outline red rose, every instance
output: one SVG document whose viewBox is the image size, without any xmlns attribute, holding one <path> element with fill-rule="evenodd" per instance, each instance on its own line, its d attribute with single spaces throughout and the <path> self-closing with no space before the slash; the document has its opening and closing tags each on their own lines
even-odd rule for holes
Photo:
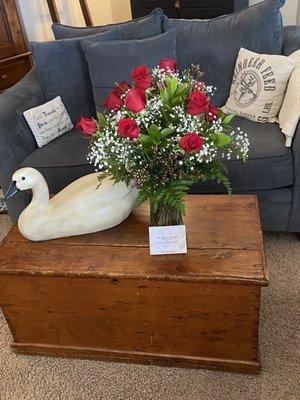
<svg viewBox="0 0 300 400">
<path fill-rule="evenodd" d="M 149 70 L 145 65 L 141 65 L 136 68 L 132 71 L 132 79 L 134 80 L 136 88 L 143 89 L 141 90 L 146 90 L 151 87 L 152 82 L 152 78 Z"/>
<path fill-rule="evenodd" d="M 135 120 L 130 118 L 124 118 L 119 121 L 117 127 L 117 131 L 119 135 L 125 138 L 135 139 L 138 138 L 138 137 L 140 133 L 139 128 Z"/>
<path fill-rule="evenodd" d="M 203 147 L 203 138 L 195 133 L 193 132 L 188 132 L 180 139 L 179 144 L 180 146 L 185 152 L 198 151 Z"/>
<path fill-rule="evenodd" d="M 163 58 L 159 63 L 159 67 L 166 72 L 169 70 L 169 71 L 174 72 L 177 70 L 177 65 L 176 60 L 169 58 Z"/>
<path fill-rule="evenodd" d="M 209 102 L 207 97 L 204 93 L 200 92 L 191 92 L 188 97 L 188 103 L 187 110 L 188 114 L 195 116 L 197 116 L 200 114 L 208 111 Z"/>
<path fill-rule="evenodd" d="M 113 93 L 120 98 L 120 96 L 126 92 L 130 89 L 131 89 L 131 85 L 125 81 L 121 81 L 123 82 L 118 83 L 115 88 L 114 87 Z"/>
<path fill-rule="evenodd" d="M 113 90 L 112 90 L 106 99 L 104 103 L 104 106 L 110 111 L 115 111 L 119 109 L 123 104 L 122 99 L 121 101 L 120 96 L 115 93 L 115 89 Z"/>
<path fill-rule="evenodd" d="M 76 124 L 76 128 L 80 129 L 80 131 L 86 135 L 90 136 L 93 135 L 97 132 L 98 128 L 97 123 L 91 118 L 85 117 L 81 117 Z"/>
<path fill-rule="evenodd" d="M 208 111 L 206 115 L 206 119 L 210 122 L 213 122 L 216 118 L 218 114 L 218 108 L 210 104 L 209 103 Z"/>
<path fill-rule="evenodd" d="M 145 93 L 141 90 L 133 88 L 134 89 L 129 90 L 124 100 L 124 103 L 127 109 L 132 112 L 137 113 L 141 111 L 145 108 L 146 104 L 146 97 Z"/>
</svg>

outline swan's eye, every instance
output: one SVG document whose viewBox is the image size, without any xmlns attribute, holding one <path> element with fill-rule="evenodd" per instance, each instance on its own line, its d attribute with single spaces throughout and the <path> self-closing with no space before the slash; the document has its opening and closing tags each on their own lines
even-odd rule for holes
<svg viewBox="0 0 300 400">
<path fill-rule="evenodd" d="M 20 178 L 23 180 L 25 180 L 25 177 Z"/>
</svg>

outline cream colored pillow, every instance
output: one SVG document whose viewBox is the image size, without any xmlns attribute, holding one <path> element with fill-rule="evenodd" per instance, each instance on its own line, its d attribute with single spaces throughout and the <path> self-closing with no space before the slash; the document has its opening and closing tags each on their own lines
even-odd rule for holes
<svg viewBox="0 0 300 400">
<path fill-rule="evenodd" d="M 286 147 L 291 147 L 292 139 L 296 130 L 300 117 L 300 50 L 298 50 L 289 56 L 295 63 L 294 69 L 291 75 L 283 102 L 278 118 L 279 125 L 282 131 L 286 136 Z"/>
<path fill-rule="evenodd" d="M 234 71 L 230 95 L 225 105 L 222 109 L 225 113 L 234 114 L 256 122 L 275 122 L 274 118 L 277 117 L 280 107 L 282 103 L 288 81 L 294 66 L 294 61 L 290 58 L 285 56 L 277 55 L 260 54 L 241 48 L 239 52 Z"/>
<path fill-rule="evenodd" d="M 52 100 L 24 112 L 23 114 L 36 140 L 39 148 L 47 144 L 56 138 L 71 130 L 73 126 L 72 122 L 60 96 L 58 96 Z"/>
</svg>

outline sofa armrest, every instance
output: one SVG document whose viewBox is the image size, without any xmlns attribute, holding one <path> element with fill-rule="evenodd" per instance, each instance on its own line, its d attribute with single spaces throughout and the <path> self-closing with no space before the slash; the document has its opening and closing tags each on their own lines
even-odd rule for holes
<svg viewBox="0 0 300 400">
<path fill-rule="evenodd" d="M 294 136 L 292 145 L 292 149 L 294 164 L 294 174 L 293 193 L 292 208 L 291 206 L 290 216 L 288 224 L 287 230 L 291 232 L 300 232 L 300 122 L 299 122 Z"/>
<path fill-rule="evenodd" d="M 284 26 L 284 30 L 283 54 L 287 56 L 288 56 L 297 50 L 300 49 L 300 26 L 296 25 L 292 25 L 288 26 Z"/>
<path fill-rule="evenodd" d="M 23 112 L 29 109 L 45 102 L 39 79 L 34 68 L 17 84 L 0 95 L 0 183 L 4 192 L 8 187 L 13 173 L 18 169 L 20 164 L 30 153 L 36 149 L 36 142 L 23 116 Z M 28 202 L 29 198 L 25 193 L 20 193 L 7 202 L 8 210 L 12 219 L 15 221 Z"/>
</svg>

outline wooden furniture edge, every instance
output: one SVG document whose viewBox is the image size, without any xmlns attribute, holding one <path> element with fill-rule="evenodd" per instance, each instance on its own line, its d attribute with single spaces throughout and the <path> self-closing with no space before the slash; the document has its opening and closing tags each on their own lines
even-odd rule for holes
<svg viewBox="0 0 300 400">
<path fill-rule="evenodd" d="M 253 374 L 259 374 L 261 370 L 261 363 L 258 353 L 257 360 L 253 361 L 248 361 L 210 358 L 162 354 L 155 354 L 132 351 L 109 350 L 105 349 L 97 348 L 51 345 L 43 344 L 21 343 L 12 342 L 11 346 L 14 352 L 18 354 L 30 355 L 49 356 L 65 358 L 75 357 L 76 358 L 113 362 L 127 362 L 137 364 L 145 364 L 160 365 L 172 367 L 197 368 L 202 368 L 240 373 Z"/>
<path fill-rule="evenodd" d="M 261 225 L 261 219 L 259 206 L 258 197 L 256 194 L 255 196 L 256 202 L 255 200 L 257 213 L 259 223 L 260 227 L 259 225 L 260 250 L 262 259 L 262 264 L 264 275 L 264 277 L 266 284 L 265 286 L 269 286 L 269 275 L 267 265 L 266 254 L 264 246 L 263 235 L 263 233 Z"/>
<path fill-rule="evenodd" d="M 19 54 L 15 56 L 14 56 L 1 60 L 0 59 L 0 64 L 2 64 L 9 63 L 9 62 L 17 60 L 17 59 L 26 58 L 32 55 L 32 53 L 30 52 L 27 52 Z"/>
<path fill-rule="evenodd" d="M 113 283 L 117 284 L 119 280 L 129 279 L 133 280 L 154 281 L 180 282 L 185 283 L 199 283 L 236 284 L 250 286 L 257 286 L 264 287 L 269 285 L 269 282 L 264 279 L 254 278 L 248 279 L 250 278 L 237 277 L 229 275 L 221 275 L 207 276 L 203 275 L 193 276 L 183 276 L 155 274 L 142 275 L 131 273 L 126 273 L 122 272 L 118 273 L 102 273 L 101 271 L 93 272 L 89 271 L 85 272 L 79 271 L 58 272 L 53 271 L 21 270 L 6 270 L 2 269 L 0 272 L 0 276 L 22 276 L 39 277 L 68 278 L 79 278 L 86 279 L 90 278 L 103 279 L 111 279 Z"/>
</svg>

